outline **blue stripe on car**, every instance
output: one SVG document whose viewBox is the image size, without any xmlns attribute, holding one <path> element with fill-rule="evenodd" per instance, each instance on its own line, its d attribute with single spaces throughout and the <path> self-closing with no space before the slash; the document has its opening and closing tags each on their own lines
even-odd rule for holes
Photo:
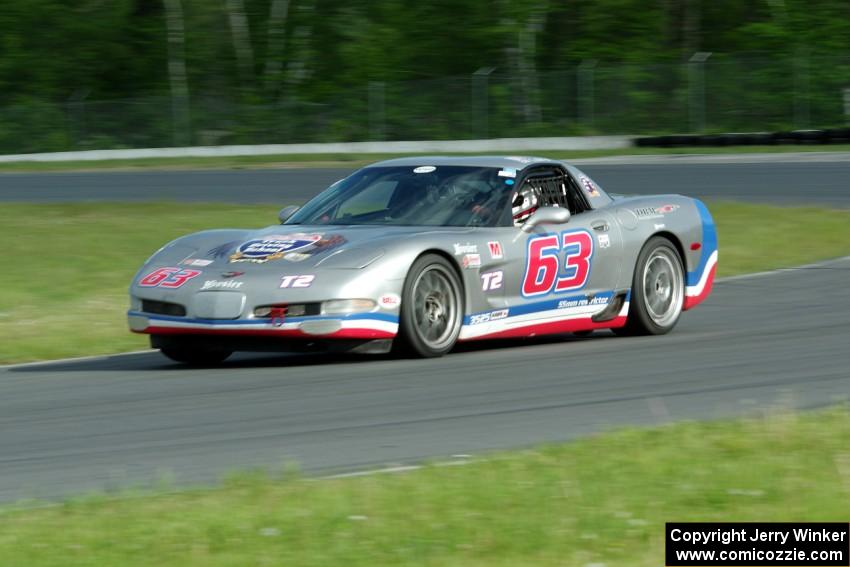
<svg viewBox="0 0 850 567">
<path fill-rule="evenodd" d="M 150 313 L 128 310 L 128 316 L 142 316 L 154 320 L 173 322 L 193 323 L 209 325 L 255 325 L 271 322 L 267 318 L 223 320 L 197 319 L 192 318 L 149 314 Z M 320 320 L 375 320 L 395 323 L 399 323 L 399 316 L 380 313 L 364 313 L 362 314 L 336 315 L 296 317 L 286 317 L 285 322 L 289 323 Z"/>
<path fill-rule="evenodd" d="M 694 200 L 699 214 L 702 226 L 702 251 L 699 263 L 694 270 L 687 273 L 687 285 L 692 286 L 698 284 L 702 276 L 711 255 L 716 251 L 718 246 L 716 228 L 713 220 L 706 206 L 700 200 Z"/>
</svg>

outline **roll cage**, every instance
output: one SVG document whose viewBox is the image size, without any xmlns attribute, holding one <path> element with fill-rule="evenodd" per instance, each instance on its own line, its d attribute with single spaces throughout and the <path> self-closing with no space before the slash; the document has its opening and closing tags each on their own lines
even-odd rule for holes
<svg viewBox="0 0 850 567">
<path fill-rule="evenodd" d="M 572 215 L 580 214 L 593 208 L 576 181 L 565 168 L 554 164 L 546 164 L 529 167 L 517 180 L 514 196 L 522 195 L 524 191 L 532 191 L 536 197 L 538 207 L 553 206 L 564 207 L 568 209 Z M 513 197 L 500 221 L 500 226 L 514 225 L 512 211 Z"/>
</svg>

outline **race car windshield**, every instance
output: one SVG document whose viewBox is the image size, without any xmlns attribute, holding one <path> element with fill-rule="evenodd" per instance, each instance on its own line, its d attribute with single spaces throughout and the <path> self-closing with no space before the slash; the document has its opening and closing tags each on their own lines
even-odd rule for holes
<svg viewBox="0 0 850 567">
<path fill-rule="evenodd" d="M 496 226 L 502 217 L 513 190 L 515 172 L 494 168 L 451 166 L 367 167 L 336 183 L 313 199 L 291 217 L 285 224 L 383 225 L 428 226 Z"/>
</svg>

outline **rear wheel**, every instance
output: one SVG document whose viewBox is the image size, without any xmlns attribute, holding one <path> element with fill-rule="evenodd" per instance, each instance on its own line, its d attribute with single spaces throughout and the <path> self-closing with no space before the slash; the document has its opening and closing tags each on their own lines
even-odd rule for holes
<svg viewBox="0 0 850 567">
<path fill-rule="evenodd" d="M 684 297 L 684 275 L 682 261 L 678 252 L 673 244 L 665 238 L 656 236 L 647 241 L 638 258 L 633 277 L 630 309 L 626 326 L 614 331 L 622 335 L 654 335 L 665 334 L 674 328 L 681 314 Z"/>
<path fill-rule="evenodd" d="M 233 351 L 219 350 L 212 350 L 196 348 L 174 347 L 161 348 L 161 353 L 167 357 L 175 361 L 194 366 L 213 366 L 221 363 L 231 355 Z"/>
<path fill-rule="evenodd" d="M 463 316 L 462 284 L 453 266 L 441 256 L 430 254 L 418 258 L 411 267 L 404 285 L 400 319 L 401 345 L 406 350 L 420 357 L 437 357 L 448 353 L 455 345 L 460 332 Z"/>
</svg>

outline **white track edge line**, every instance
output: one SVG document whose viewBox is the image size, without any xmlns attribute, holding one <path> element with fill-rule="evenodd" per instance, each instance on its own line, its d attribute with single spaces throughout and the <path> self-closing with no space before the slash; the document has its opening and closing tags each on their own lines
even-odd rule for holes
<svg viewBox="0 0 850 567">
<path fill-rule="evenodd" d="M 0 370 L 48 365 L 73 362 L 79 362 L 99 360 L 107 360 L 112 358 L 151 353 L 157 352 L 157 349 L 146 349 L 144 350 L 132 351 L 119 353 L 95 355 L 91 355 L 76 357 L 19 363 L 6 365 L 0 365 Z"/>
<path fill-rule="evenodd" d="M 459 457 L 455 460 L 436 461 L 429 464 L 422 464 L 400 465 L 334 474 L 330 475 L 315 477 L 315 480 L 330 480 L 350 478 L 354 478 L 384 474 L 394 474 L 410 472 L 423 469 L 429 466 L 438 467 L 463 466 L 475 462 L 471 455 L 464 455 L 463 457 Z"/>
<path fill-rule="evenodd" d="M 779 268 L 765 271 L 718 278 L 714 281 L 718 283 L 741 280 L 751 279 L 766 276 L 802 270 L 816 268 L 831 264 L 850 260 L 850 255 L 848 255 L 799 266 L 784 268 Z"/>
<path fill-rule="evenodd" d="M 224 483 L 220 480 L 214 483 L 203 485 L 188 485 L 184 487 L 177 487 L 159 493 L 154 489 L 137 493 L 128 492 L 111 494 L 105 490 L 97 492 L 73 495 L 61 500 L 34 500 L 28 503 L 25 499 L 8 503 L 0 503 L 0 519 L 5 514 L 16 512 L 56 508 L 65 506 L 69 501 L 77 496 L 85 497 L 89 494 L 106 497 L 108 501 L 140 499 L 165 495 L 184 494 L 196 491 L 209 491 L 224 488 Z M 422 464 L 400 465 L 320 476 L 303 476 L 299 480 L 305 482 L 312 482 L 365 477 L 386 474 L 402 474 L 419 470 L 429 467 L 441 467 L 462 466 L 477 462 L 472 455 L 453 455 L 457 460 L 436 461 L 428 464 Z M 283 478 L 279 477 L 271 480 L 277 481 Z"/>
</svg>

